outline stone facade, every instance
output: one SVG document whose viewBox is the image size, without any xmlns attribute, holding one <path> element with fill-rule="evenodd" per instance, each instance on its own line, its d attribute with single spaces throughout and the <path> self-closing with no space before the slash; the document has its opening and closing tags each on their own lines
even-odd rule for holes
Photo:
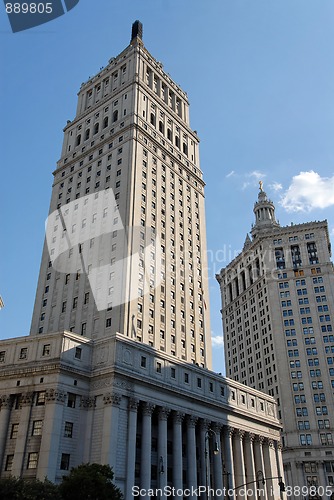
<svg viewBox="0 0 334 500">
<path fill-rule="evenodd" d="M 243 498 L 241 485 L 248 483 L 248 498 L 257 498 L 255 491 L 257 475 L 261 470 L 266 478 L 264 498 L 279 498 L 279 477 L 283 475 L 280 447 L 280 430 L 277 418 L 277 407 L 272 397 L 194 365 L 177 361 L 171 356 L 118 334 L 99 340 L 86 339 L 71 332 L 60 332 L 4 341 L 1 346 L 6 358 L 0 369 L 1 408 L 0 412 L 1 476 L 17 475 L 25 478 L 34 477 L 58 482 L 70 468 L 84 462 L 109 463 L 115 472 L 115 480 L 130 500 L 133 486 L 147 489 L 168 487 L 185 488 L 210 486 L 216 490 L 230 489 L 230 497 Z M 20 358 L 24 348 L 25 358 Z"/>
<path fill-rule="evenodd" d="M 256 222 L 252 229 L 252 240 L 247 236 L 242 253 L 217 275 L 221 290 L 227 376 L 274 396 L 278 404 L 278 416 L 282 423 L 283 456 L 288 484 L 306 488 L 312 486 L 332 492 L 334 480 L 333 412 L 334 362 L 334 342 L 332 326 L 334 310 L 334 277 L 327 221 L 304 223 L 282 227 L 276 222 L 274 205 L 267 197 L 261 186 L 258 200 L 254 207 Z"/>
</svg>

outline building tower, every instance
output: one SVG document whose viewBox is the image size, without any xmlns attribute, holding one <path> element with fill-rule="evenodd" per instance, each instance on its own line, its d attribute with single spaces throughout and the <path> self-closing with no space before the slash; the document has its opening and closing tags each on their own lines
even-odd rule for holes
<svg viewBox="0 0 334 500">
<path fill-rule="evenodd" d="M 94 77 L 80 87 L 76 118 L 65 127 L 62 155 L 55 172 L 50 211 L 30 335 L 0 342 L 0 475 L 45 478 L 59 483 L 72 467 L 89 462 L 112 465 L 116 481 L 128 500 L 132 500 L 139 487 L 145 491 L 140 496 L 166 497 L 154 489 L 175 488 L 195 500 L 200 485 L 203 499 L 208 500 L 207 487 L 215 488 L 217 499 L 223 487 L 230 489 L 229 498 L 245 499 L 241 487 L 249 482 L 254 500 L 257 479 L 265 477 L 263 499 L 280 500 L 279 481 L 283 474 L 280 445 L 280 430 L 275 401 L 272 397 L 210 371 L 211 360 L 208 315 L 204 303 L 208 302 L 203 184 L 199 163 L 197 134 L 189 128 L 187 97 L 143 46 L 141 23 L 133 25 L 130 45 Z"/>
<path fill-rule="evenodd" d="M 142 24 L 138 21 L 133 25 L 131 44 L 95 76 L 80 87 L 76 117 L 66 125 L 61 156 L 55 171 L 48 224 L 47 241 L 44 248 L 30 335 L 66 329 L 96 340 L 117 331 L 185 361 L 211 368 L 209 315 L 205 313 L 205 299 L 208 295 L 204 201 L 204 184 L 200 167 L 197 134 L 189 127 L 189 106 L 186 93 L 164 72 L 162 64 L 154 60 L 144 47 L 142 40 Z"/>
<path fill-rule="evenodd" d="M 276 398 L 283 429 L 283 455 L 287 480 L 290 485 L 332 487 L 334 474 L 333 418 L 334 358 L 334 339 L 332 329 L 334 317 L 334 277 L 327 223 L 326 221 L 306 223 L 281 227 L 275 218 L 275 207 L 263 190 L 261 181 L 258 199 L 254 206 L 255 223 L 251 231 L 252 239 L 247 235 L 243 251 L 216 276 L 221 288 L 226 367 L 227 376 L 272 395 Z"/>
</svg>

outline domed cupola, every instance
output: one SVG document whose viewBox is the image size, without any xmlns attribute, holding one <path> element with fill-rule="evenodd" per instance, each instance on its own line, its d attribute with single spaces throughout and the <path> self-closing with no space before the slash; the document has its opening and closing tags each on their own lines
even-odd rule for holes
<svg viewBox="0 0 334 500">
<path fill-rule="evenodd" d="M 258 201 L 254 205 L 255 223 L 252 228 L 251 233 L 253 238 L 255 238 L 263 233 L 268 232 L 274 229 L 280 227 L 279 223 L 275 220 L 275 207 L 272 201 L 268 199 L 267 194 L 263 190 L 263 185 L 262 181 L 259 182 L 260 190 L 258 196 Z"/>
</svg>

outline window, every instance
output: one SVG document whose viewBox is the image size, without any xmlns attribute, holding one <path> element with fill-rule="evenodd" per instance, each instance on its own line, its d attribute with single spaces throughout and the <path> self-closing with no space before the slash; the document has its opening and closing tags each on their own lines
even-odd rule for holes
<svg viewBox="0 0 334 500">
<path fill-rule="evenodd" d="M 157 373 L 161 373 L 162 367 L 161 363 L 159 362 L 157 362 L 156 369 Z"/>
<path fill-rule="evenodd" d="M 146 368 L 146 364 L 147 358 L 145 356 L 141 356 L 141 366 L 142 368 Z"/>
<path fill-rule="evenodd" d="M 184 373 L 184 381 L 185 383 L 189 383 L 189 374 L 188 373 Z"/>
<path fill-rule="evenodd" d="M 68 393 L 67 407 L 74 408 L 75 408 L 76 402 L 76 395 L 72 393 Z"/>
<path fill-rule="evenodd" d="M 7 455 L 6 459 L 5 470 L 6 471 L 11 471 L 13 466 L 14 456 L 12 453 L 11 455 Z"/>
<path fill-rule="evenodd" d="M 42 435 L 43 420 L 35 420 L 34 422 L 33 420 L 32 431 L 32 436 L 38 436 Z"/>
<path fill-rule="evenodd" d="M 11 429 L 10 438 L 13 439 L 17 438 L 18 433 L 19 423 L 14 423 L 13 425 L 12 423 Z"/>
<path fill-rule="evenodd" d="M 5 361 L 5 357 L 6 351 L 0 351 L 0 363 L 3 363 Z"/>
<path fill-rule="evenodd" d="M 46 392 L 44 391 L 39 391 L 41 392 L 37 392 L 36 399 L 36 406 L 40 406 L 45 405 L 45 400 Z"/>
<path fill-rule="evenodd" d="M 44 346 L 43 344 L 43 349 L 42 356 L 50 356 L 51 345 L 49 344 L 45 344 Z"/>
<path fill-rule="evenodd" d="M 78 301 L 78 297 L 74 297 L 73 299 L 73 303 L 72 308 L 75 309 L 76 309 Z"/>
<path fill-rule="evenodd" d="M 68 454 L 62 453 L 60 467 L 61 470 L 69 470 L 70 460 L 70 454 Z"/>
<path fill-rule="evenodd" d="M 73 423 L 71 422 L 65 422 L 64 433 L 64 437 L 72 438 L 73 434 Z"/>
<path fill-rule="evenodd" d="M 19 358 L 20 359 L 22 360 L 27 358 L 28 348 L 21 348 Z"/>
<path fill-rule="evenodd" d="M 75 356 L 74 356 L 75 358 L 80 360 L 82 355 L 82 349 L 80 347 L 76 347 L 75 350 Z"/>
<path fill-rule="evenodd" d="M 32 452 L 28 454 L 28 458 L 27 469 L 35 469 L 37 468 L 38 458 L 38 453 L 36 452 Z"/>
</svg>

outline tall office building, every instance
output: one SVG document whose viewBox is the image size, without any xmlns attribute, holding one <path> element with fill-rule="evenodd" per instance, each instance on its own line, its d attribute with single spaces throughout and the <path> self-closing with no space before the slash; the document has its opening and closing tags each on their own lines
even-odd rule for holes
<svg viewBox="0 0 334 500">
<path fill-rule="evenodd" d="M 199 162 L 199 138 L 189 127 L 189 106 L 187 96 L 144 49 L 140 35 L 141 26 L 137 23 L 133 29 L 131 43 L 125 50 L 97 75 L 80 87 L 76 118 L 65 126 L 62 153 L 54 177 L 46 245 L 43 254 L 31 330 L 32 335 L 66 329 L 91 338 L 99 338 L 116 331 L 186 361 L 211 368 L 211 361 L 209 316 L 204 308 L 208 296 L 204 202 L 204 184 Z"/>
<path fill-rule="evenodd" d="M 334 277 L 327 221 L 312 222 L 281 227 L 275 217 L 275 207 L 263 190 L 261 181 L 259 195 L 254 207 L 255 223 L 252 227 L 251 238 L 247 236 L 242 252 L 216 276 L 221 288 L 226 367 L 227 376 L 276 397 L 282 427 L 283 454 L 286 480 L 292 486 L 320 486 L 332 492 L 334 476 L 333 416 L 334 364 L 334 339 L 332 330 L 334 318 Z"/>
<path fill-rule="evenodd" d="M 30 335 L 1 342 L 0 349 L 0 464 L 2 477 L 13 475 L 60 481 L 70 468 L 84 462 L 108 463 L 113 467 L 116 482 L 128 500 L 133 498 L 133 486 L 141 487 L 145 493 L 151 488 L 173 487 L 178 490 L 194 488 L 184 495 L 197 498 L 196 488 L 202 486 L 201 498 L 208 498 L 207 487 L 215 488 L 210 497 L 219 497 L 222 487 L 230 488 L 229 498 L 246 498 L 242 485 L 249 483 L 249 498 L 280 499 L 279 482 L 283 472 L 276 404 L 272 397 L 216 374 L 208 369 L 211 364 L 203 186 L 198 153 L 198 137 L 189 127 L 187 96 L 143 46 L 141 23 L 135 22 L 130 45 L 94 77 L 80 87 L 76 118 L 65 127 L 62 155 L 55 172 L 50 211 Z M 259 479 L 264 490 L 258 495 L 255 488 Z"/>
</svg>

